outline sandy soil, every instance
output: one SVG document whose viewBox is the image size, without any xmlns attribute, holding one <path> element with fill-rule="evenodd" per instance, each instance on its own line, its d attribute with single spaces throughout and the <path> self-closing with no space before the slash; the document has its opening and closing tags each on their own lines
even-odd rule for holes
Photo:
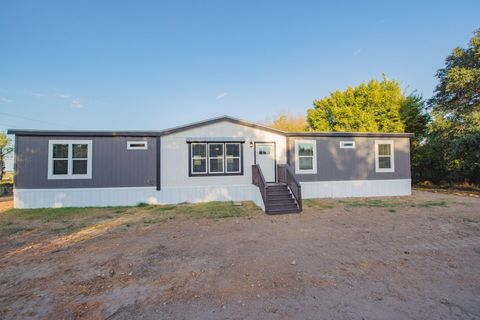
<svg viewBox="0 0 480 320">
<path fill-rule="evenodd" d="M 92 237 L 79 237 L 77 232 L 66 236 L 50 234 L 23 234 L 3 235 L 0 239 L 0 318 L 11 319 L 324 319 L 480 319 L 480 199 L 417 191 L 412 197 L 392 198 L 364 206 L 359 199 L 318 201 L 307 201 L 305 212 L 299 215 L 271 216 L 257 214 L 252 218 L 176 220 L 150 225 L 102 229 Z"/>
</svg>

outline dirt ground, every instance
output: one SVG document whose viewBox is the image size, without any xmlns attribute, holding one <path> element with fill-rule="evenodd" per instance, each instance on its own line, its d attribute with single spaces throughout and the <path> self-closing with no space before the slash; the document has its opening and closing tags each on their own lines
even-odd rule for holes
<svg viewBox="0 0 480 320">
<path fill-rule="evenodd" d="M 135 211 L 157 210 L 139 207 L 124 211 L 113 208 L 104 216 L 100 212 L 91 217 L 81 210 L 81 224 L 70 224 L 78 215 L 74 212 L 59 219 L 53 217 L 37 219 L 36 213 L 6 212 L 0 226 L 0 318 L 9 319 L 433 319 L 480 319 L 480 198 L 416 191 L 412 197 L 360 199 L 306 200 L 303 214 L 268 216 L 256 210 L 230 217 L 222 215 L 182 218 L 158 213 L 158 219 L 137 215 Z"/>
</svg>

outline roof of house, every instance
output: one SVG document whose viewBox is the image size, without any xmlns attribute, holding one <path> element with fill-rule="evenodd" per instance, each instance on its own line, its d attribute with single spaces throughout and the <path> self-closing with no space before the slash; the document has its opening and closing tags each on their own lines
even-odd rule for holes
<svg viewBox="0 0 480 320">
<path fill-rule="evenodd" d="M 224 121 L 275 133 L 292 137 L 413 137 L 413 133 L 378 133 L 356 132 L 287 132 L 265 126 L 242 120 L 227 116 L 218 117 L 206 120 L 159 131 L 94 131 L 72 130 L 43 130 L 21 129 L 9 129 L 6 133 L 22 136 L 80 136 L 84 137 L 99 136 L 111 136 L 146 137 L 154 137 L 167 135 L 212 124 Z"/>
</svg>

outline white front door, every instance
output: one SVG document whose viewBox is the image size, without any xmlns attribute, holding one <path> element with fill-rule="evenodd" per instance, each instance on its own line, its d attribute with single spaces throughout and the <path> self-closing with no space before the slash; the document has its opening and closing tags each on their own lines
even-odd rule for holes
<svg viewBox="0 0 480 320">
<path fill-rule="evenodd" d="M 271 143 L 255 142 L 255 163 L 259 165 L 262 172 L 267 183 L 268 182 L 275 182 L 275 143 Z"/>
</svg>

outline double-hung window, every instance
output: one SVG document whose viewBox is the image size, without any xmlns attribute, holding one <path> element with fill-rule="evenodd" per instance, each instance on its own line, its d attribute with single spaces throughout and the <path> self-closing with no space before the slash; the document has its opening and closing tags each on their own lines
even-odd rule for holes
<svg viewBox="0 0 480 320">
<path fill-rule="evenodd" d="M 242 144 L 235 142 L 193 142 L 189 144 L 190 150 L 190 176 L 217 175 L 239 175 L 243 174 L 242 165 Z"/>
<path fill-rule="evenodd" d="M 394 172 L 394 144 L 393 140 L 375 140 L 375 164 L 376 172 Z"/>
<path fill-rule="evenodd" d="M 193 143 L 190 145 L 191 149 L 191 173 L 194 174 L 207 174 L 207 144 L 205 143 Z"/>
<path fill-rule="evenodd" d="M 92 140 L 49 140 L 48 163 L 48 179 L 91 179 L 92 173 Z"/>
<path fill-rule="evenodd" d="M 226 148 L 226 172 L 229 173 L 240 173 L 241 171 L 241 144 L 239 143 L 227 143 L 225 144 Z"/>
<path fill-rule="evenodd" d="M 220 143 L 210 143 L 209 145 L 208 143 L 209 149 L 209 173 L 224 173 L 224 144 Z"/>
<path fill-rule="evenodd" d="M 295 140 L 295 170 L 297 174 L 313 174 L 317 173 L 316 154 L 316 140 Z"/>
</svg>

